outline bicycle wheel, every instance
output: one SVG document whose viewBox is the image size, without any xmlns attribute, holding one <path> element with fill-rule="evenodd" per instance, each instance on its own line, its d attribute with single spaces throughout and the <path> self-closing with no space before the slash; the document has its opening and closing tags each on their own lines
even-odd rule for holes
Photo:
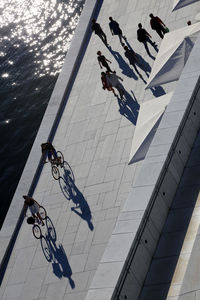
<svg viewBox="0 0 200 300">
<path fill-rule="evenodd" d="M 39 211 L 39 213 L 42 219 L 45 220 L 47 216 L 46 209 L 42 206 L 40 206 Z"/>
<path fill-rule="evenodd" d="M 64 162 L 64 168 L 66 176 L 68 176 L 74 183 L 75 180 L 73 172 L 69 164 L 65 161 Z"/>
<path fill-rule="evenodd" d="M 51 247 L 50 248 L 49 244 L 47 240 L 43 235 L 40 240 L 41 241 L 41 245 L 43 253 L 45 257 L 48 262 L 52 262 L 51 261 L 53 257 L 52 258 Z"/>
<path fill-rule="evenodd" d="M 46 224 L 49 236 L 51 237 L 51 239 L 55 241 L 57 237 L 56 233 L 55 228 L 50 218 L 48 216 L 46 219 Z"/>
<path fill-rule="evenodd" d="M 54 165 L 52 165 L 52 175 L 56 181 L 57 180 L 60 178 L 60 173 L 58 167 L 57 167 Z"/>
<path fill-rule="evenodd" d="M 36 224 L 34 224 L 32 228 L 33 234 L 36 239 L 40 239 L 42 236 L 42 234 L 40 226 Z"/>
<path fill-rule="evenodd" d="M 64 157 L 61 151 L 57 151 L 57 155 L 59 159 L 60 157 L 60 166 L 63 167 L 64 161 Z"/>
</svg>

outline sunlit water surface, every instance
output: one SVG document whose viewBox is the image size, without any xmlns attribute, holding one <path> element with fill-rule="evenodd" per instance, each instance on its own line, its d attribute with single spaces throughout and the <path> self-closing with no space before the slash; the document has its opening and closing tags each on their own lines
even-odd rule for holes
<svg viewBox="0 0 200 300">
<path fill-rule="evenodd" d="M 27 158 L 56 81 L 58 75 L 61 69 L 75 29 L 85 1 L 86 0 L 2 0 L 0 2 L 0 227 L 2 223 L 19 180 Z"/>
</svg>

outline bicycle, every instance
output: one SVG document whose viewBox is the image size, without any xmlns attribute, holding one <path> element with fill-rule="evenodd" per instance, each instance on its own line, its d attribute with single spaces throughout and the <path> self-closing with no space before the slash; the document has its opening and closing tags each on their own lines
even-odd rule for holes
<svg viewBox="0 0 200 300">
<path fill-rule="evenodd" d="M 28 224 L 32 224 L 33 225 L 32 230 L 33 234 L 36 239 L 41 239 L 42 235 L 42 231 L 40 227 L 41 226 L 41 222 L 38 217 L 35 217 L 31 216 L 27 218 L 27 222 Z M 44 220 L 47 218 L 47 214 L 46 210 L 43 206 L 39 206 L 39 213 L 43 221 Z"/>
<path fill-rule="evenodd" d="M 60 166 L 62 169 L 64 165 L 64 157 L 61 151 L 57 151 L 56 154 L 57 154 L 57 158 L 55 159 L 51 159 L 51 167 L 52 175 L 55 180 L 58 180 L 60 177 L 60 172 L 58 167 Z"/>
</svg>

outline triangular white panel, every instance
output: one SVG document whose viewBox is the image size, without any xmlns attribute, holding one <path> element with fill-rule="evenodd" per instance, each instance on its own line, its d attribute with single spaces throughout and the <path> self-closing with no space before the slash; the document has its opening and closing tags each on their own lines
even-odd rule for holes
<svg viewBox="0 0 200 300">
<path fill-rule="evenodd" d="M 174 0 L 173 8 L 172 11 L 174 11 L 180 8 L 184 7 L 200 0 Z"/>
<path fill-rule="evenodd" d="M 172 92 L 151 100 L 141 104 L 133 139 L 132 144 L 129 160 L 129 164 L 136 162 L 144 158 L 147 152 L 151 142 L 159 123 L 159 121 L 166 107 L 170 101 L 172 96 L 173 92 Z"/>
<path fill-rule="evenodd" d="M 146 88 L 149 88 L 163 84 L 173 81 L 178 80 L 186 62 L 189 56 L 195 42 L 200 32 L 200 22 L 194 24 L 165 34 L 164 38 L 160 46 L 160 48 L 153 65 L 150 76 L 148 79 Z"/>
</svg>

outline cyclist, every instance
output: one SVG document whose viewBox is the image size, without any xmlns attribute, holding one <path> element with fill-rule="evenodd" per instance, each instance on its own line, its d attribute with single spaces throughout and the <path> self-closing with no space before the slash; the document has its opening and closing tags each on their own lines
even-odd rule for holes
<svg viewBox="0 0 200 300">
<path fill-rule="evenodd" d="M 47 143 L 42 143 L 41 146 L 43 162 L 44 163 L 48 162 L 46 160 L 46 156 L 47 156 L 49 161 L 51 162 L 55 162 L 58 166 L 60 163 L 60 159 L 57 155 L 57 153 L 55 149 L 51 143 L 49 142 L 45 142 Z"/>
<path fill-rule="evenodd" d="M 38 217 L 41 222 L 43 227 L 45 225 L 39 212 L 40 206 L 38 202 L 32 198 L 26 195 L 23 195 L 24 200 L 25 198 L 24 205 L 24 216 L 26 216 L 26 211 L 28 207 L 31 212 L 32 216 L 32 217 L 36 219 L 37 219 Z"/>
</svg>

